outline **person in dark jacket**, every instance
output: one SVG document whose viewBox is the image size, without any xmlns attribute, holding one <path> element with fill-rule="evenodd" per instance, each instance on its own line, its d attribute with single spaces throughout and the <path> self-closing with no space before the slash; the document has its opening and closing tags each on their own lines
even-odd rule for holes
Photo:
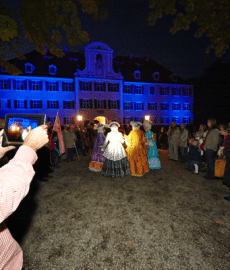
<svg viewBox="0 0 230 270">
<path fill-rule="evenodd" d="M 199 147 L 199 140 L 195 139 L 193 139 L 192 141 L 191 139 L 191 144 L 188 149 L 188 157 L 189 159 L 188 164 L 188 168 L 191 172 L 192 170 L 194 174 L 198 174 L 199 172 L 199 168 L 200 168 L 202 164 L 202 160 L 201 151 Z"/>
<path fill-rule="evenodd" d="M 223 180 L 223 184 L 230 188 L 230 136 L 229 133 L 225 141 L 225 146 L 223 150 L 223 154 L 225 158 L 226 162 L 224 175 Z M 229 194 L 225 195 L 224 198 L 225 199 L 229 201 L 230 201 L 230 191 Z"/>
</svg>

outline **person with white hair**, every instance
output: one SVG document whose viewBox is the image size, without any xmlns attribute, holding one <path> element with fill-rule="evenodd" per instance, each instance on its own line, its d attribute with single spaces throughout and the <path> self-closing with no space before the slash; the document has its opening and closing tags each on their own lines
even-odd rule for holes
<svg viewBox="0 0 230 270">
<path fill-rule="evenodd" d="M 122 133 L 118 131 L 119 126 L 121 125 L 117 122 L 111 122 L 109 126 L 111 130 L 106 136 L 104 144 L 102 145 L 102 149 L 104 153 L 105 160 L 102 167 L 101 174 L 108 177 L 115 177 L 113 178 L 123 177 L 131 174 L 129 164 L 126 153 L 123 146 L 124 140 Z"/>
<path fill-rule="evenodd" d="M 94 126 L 94 127 L 97 131 L 97 136 L 96 141 L 94 144 L 93 152 L 92 153 L 91 157 L 91 161 L 89 164 L 89 170 L 96 172 L 100 172 L 103 166 L 103 162 L 105 161 L 105 157 L 103 156 L 103 152 L 101 148 L 104 143 L 105 139 L 104 133 L 104 129 L 105 125 L 101 124 L 97 125 Z"/>
<path fill-rule="evenodd" d="M 149 168 L 153 170 L 154 169 L 159 169 L 161 168 L 161 164 L 159 159 L 158 156 L 158 149 L 155 141 L 153 136 L 153 132 L 151 130 L 151 123 L 147 122 L 144 122 L 143 125 L 144 128 L 146 133 L 145 132 L 145 136 L 147 140 L 148 152 L 147 156 L 148 158 Z"/>
<path fill-rule="evenodd" d="M 149 171 L 149 168 L 147 154 L 148 150 L 146 145 L 147 141 L 145 137 L 144 133 L 140 128 L 142 124 L 139 122 L 130 121 L 130 125 L 132 126 L 132 130 L 130 131 L 129 135 L 124 135 L 126 145 L 127 145 L 126 151 L 128 159 L 130 166 L 131 174 L 134 176 L 142 176 Z"/>
</svg>

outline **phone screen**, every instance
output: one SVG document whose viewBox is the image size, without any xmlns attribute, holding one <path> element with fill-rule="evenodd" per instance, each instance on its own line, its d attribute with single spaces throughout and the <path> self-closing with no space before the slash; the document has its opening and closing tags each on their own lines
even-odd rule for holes
<svg viewBox="0 0 230 270">
<path fill-rule="evenodd" d="M 10 117 L 8 120 L 7 133 L 8 141 L 11 142 L 23 142 L 25 138 L 32 129 L 36 128 L 39 124 L 39 123 L 38 119 L 34 119 L 19 117 Z"/>
</svg>

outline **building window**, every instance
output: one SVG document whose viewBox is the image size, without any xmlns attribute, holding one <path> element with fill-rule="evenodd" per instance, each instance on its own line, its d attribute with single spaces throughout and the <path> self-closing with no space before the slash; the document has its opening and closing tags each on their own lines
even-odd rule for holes
<svg viewBox="0 0 230 270">
<path fill-rule="evenodd" d="M 180 124 L 179 119 L 180 118 L 176 116 L 172 118 L 172 121 L 177 123 L 175 124 Z"/>
<path fill-rule="evenodd" d="M 190 110 L 190 104 L 186 103 L 184 104 L 183 105 L 183 110 L 188 111 Z"/>
<path fill-rule="evenodd" d="M 169 95 L 169 87 L 160 87 L 160 95 Z"/>
<path fill-rule="evenodd" d="M 175 96 L 180 96 L 181 89 L 179 88 L 172 87 L 172 95 Z"/>
<path fill-rule="evenodd" d="M 51 122 L 53 125 L 54 125 L 56 117 L 47 117 L 47 121 Z"/>
<path fill-rule="evenodd" d="M 173 74 L 172 76 L 172 80 L 175 82 L 177 82 L 177 74 Z"/>
<path fill-rule="evenodd" d="M 7 99 L 1 99 L 0 102 L 0 108 L 5 109 L 11 108 L 11 100 Z"/>
<path fill-rule="evenodd" d="M 63 109 L 75 109 L 75 102 L 73 101 L 63 101 Z"/>
<path fill-rule="evenodd" d="M 92 91 L 92 83 L 91 82 L 83 81 L 79 81 L 80 92 L 81 91 Z"/>
<path fill-rule="evenodd" d="M 142 117 L 136 117 L 135 116 L 134 121 L 141 122 L 142 122 Z"/>
<path fill-rule="evenodd" d="M 181 110 L 181 104 L 179 103 L 173 103 L 172 106 L 173 110 L 177 110 L 175 111 Z"/>
<path fill-rule="evenodd" d="M 30 103 L 30 108 L 33 109 L 42 109 L 42 100 L 31 100 Z"/>
<path fill-rule="evenodd" d="M 132 110 L 132 102 L 124 102 L 124 110 Z"/>
<path fill-rule="evenodd" d="M 58 91 L 58 87 L 57 84 L 59 83 L 55 82 L 48 82 L 48 91 Z"/>
<path fill-rule="evenodd" d="M 159 72 L 155 72 L 153 75 L 153 77 L 155 81 L 159 81 Z"/>
<path fill-rule="evenodd" d="M 73 119 L 70 117 L 64 117 L 63 119 L 63 123 L 67 125 L 72 125 L 73 123 Z"/>
<path fill-rule="evenodd" d="M 105 83 L 99 83 L 95 82 L 94 92 L 95 91 L 106 91 L 106 87 Z"/>
<path fill-rule="evenodd" d="M 94 108 L 97 109 L 106 109 L 106 100 L 96 100 L 95 98 L 94 103 Z"/>
<path fill-rule="evenodd" d="M 40 88 L 40 84 L 39 83 L 41 82 L 37 81 L 32 81 L 32 90 L 37 91 L 38 90 L 42 90 Z"/>
<path fill-rule="evenodd" d="M 8 86 L 8 80 L 0 80 L 0 89 L 2 90 L 9 89 Z"/>
<path fill-rule="evenodd" d="M 25 90 L 25 81 L 20 80 L 16 80 L 16 90 Z"/>
<path fill-rule="evenodd" d="M 125 125 L 130 124 L 131 120 L 132 122 L 132 117 L 124 117 L 123 120 L 124 124 L 127 124 Z"/>
<path fill-rule="evenodd" d="M 190 89 L 183 88 L 183 96 L 190 96 L 191 92 L 190 94 Z"/>
<path fill-rule="evenodd" d="M 148 103 L 148 110 L 157 110 L 157 103 Z"/>
<path fill-rule="evenodd" d="M 191 123 L 191 118 L 189 117 L 183 117 L 183 123 L 187 125 Z"/>
<path fill-rule="evenodd" d="M 138 85 L 140 86 L 136 86 L 135 89 L 135 94 L 142 94 L 142 86 Z"/>
<path fill-rule="evenodd" d="M 47 108 L 50 109 L 58 109 L 59 107 L 59 101 L 52 100 L 48 100 L 47 103 Z"/>
<path fill-rule="evenodd" d="M 25 66 L 25 73 L 33 73 L 33 72 L 35 68 L 32 64 L 28 63 L 26 63 Z"/>
<path fill-rule="evenodd" d="M 80 99 L 80 108 L 88 109 L 92 109 L 93 107 L 93 100 L 91 99 Z"/>
<path fill-rule="evenodd" d="M 56 75 L 57 71 L 57 67 L 53 65 L 50 65 L 49 68 L 49 74 L 52 75 Z"/>
<path fill-rule="evenodd" d="M 64 82 L 63 84 L 62 91 L 66 91 L 69 92 L 74 91 L 73 88 L 72 82 Z"/>
<path fill-rule="evenodd" d="M 131 94 L 131 85 L 124 85 L 124 87 L 123 92 L 127 94 Z"/>
<path fill-rule="evenodd" d="M 120 101 L 118 100 L 108 100 L 108 109 L 120 109 Z"/>
<path fill-rule="evenodd" d="M 26 109 L 27 107 L 27 100 L 14 100 L 14 108 L 22 109 Z"/>
<path fill-rule="evenodd" d="M 161 124 L 168 124 L 169 122 L 169 120 L 167 116 L 163 117 L 161 117 Z"/>
<path fill-rule="evenodd" d="M 141 74 L 140 71 L 136 71 L 134 73 L 135 75 L 135 79 L 140 79 L 141 78 Z"/>
<path fill-rule="evenodd" d="M 168 110 L 168 103 L 161 103 L 161 110 L 163 111 Z"/>
<path fill-rule="evenodd" d="M 119 84 L 117 83 L 109 83 L 108 86 L 108 92 L 119 92 Z"/>
<path fill-rule="evenodd" d="M 154 86 L 150 86 L 150 95 L 155 95 L 155 87 Z"/>
<path fill-rule="evenodd" d="M 140 102 L 135 102 L 134 105 L 134 109 L 140 111 L 144 109 L 143 106 L 144 108 L 144 104 Z"/>
</svg>

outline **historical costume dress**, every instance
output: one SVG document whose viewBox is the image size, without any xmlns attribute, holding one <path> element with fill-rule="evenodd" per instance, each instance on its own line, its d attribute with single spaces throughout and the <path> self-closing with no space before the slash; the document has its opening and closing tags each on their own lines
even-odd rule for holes
<svg viewBox="0 0 230 270">
<path fill-rule="evenodd" d="M 113 121 L 110 125 L 111 130 L 107 135 L 104 143 L 102 147 L 102 150 L 104 150 L 104 154 L 105 160 L 102 167 L 101 174 L 108 177 L 113 177 L 117 178 L 119 177 L 123 177 L 127 175 L 130 175 L 130 170 L 128 160 L 123 146 L 124 140 L 122 134 L 118 131 L 119 123 Z"/>
<path fill-rule="evenodd" d="M 129 135 L 124 135 L 126 145 L 127 145 L 126 151 L 128 160 L 129 162 L 131 173 L 134 176 L 143 176 L 147 171 L 148 173 L 149 169 L 147 154 L 147 147 L 146 143 L 147 143 L 144 132 L 138 128 L 143 124 L 136 122 L 131 121 L 130 124 L 132 126 L 133 130 L 130 131 Z"/>
<path fill-rule="evenodd" d="M 161 167 L 160 161 L 158 157 L 158 149 L 155 140 L 153 140 L 153 134 L 151 130 L 151 124 L 148 122 L 144 122 L 143 125 L 145 128 L 145 132 L 146 130 L 145 136 L 147 140 L 148 151 L 147 155 L 148 159 L 149 168 L 153 170 L 154 169 L 160 169 Z"/>
<path fill-rule="evenodd" d="M 103 162 L 105 161 L 105 157 L 103 156 L 103 152 L 101 148 L 104 143 L 105 139 L 104 134 L 104 125 L 95 125 L 95 127 L 97 130 L 98 131 L 96 141 L 94 145 L 93 151 L 91 157 L 91 161 L 89 164 L 89 170 L 96 172 L 100 172 L 103 166 Z"/>
</svg>

